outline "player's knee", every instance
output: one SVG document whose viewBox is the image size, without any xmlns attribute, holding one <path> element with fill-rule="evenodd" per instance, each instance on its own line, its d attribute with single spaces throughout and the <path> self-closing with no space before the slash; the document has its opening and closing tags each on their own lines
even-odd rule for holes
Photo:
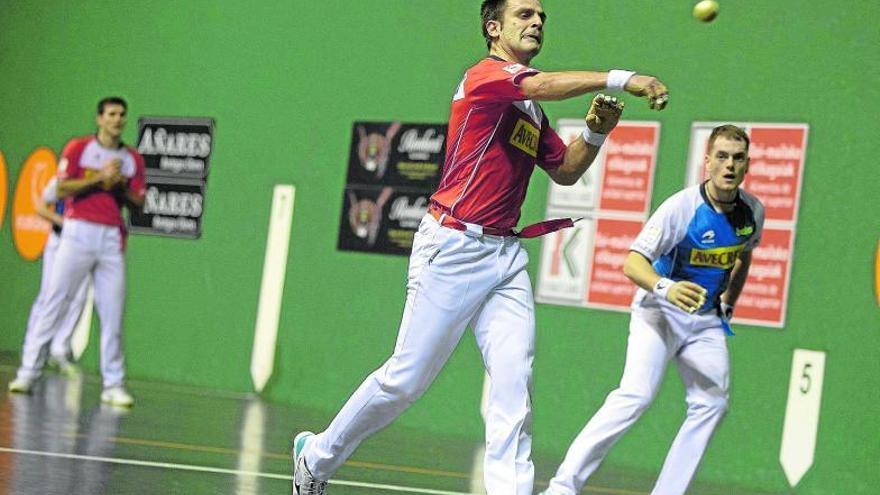
<svg viewBox="0 0 880 495">
<path fill-rule="evenodd" d="M 380 370 L 374 374 L 373 377 L 382 393 L 392 401 L 403 404 L 410 404 L 418 399 L 426 391 L 427 385 L 420 380 L 406 379 L 390 376 Z"/>
<path fill-rule="evenodd" d="M 714 400 L 711 407 L 717 414 L 722 415 L 726 415 L 729 409 L 729 401 L 727 395 L 721 396 Z"/>
<path fill-rule="evenodd" d="M 636 390 L 616 389 L 609 397 L 609 401 L 621 403 L 624 407 L 629 410 L 632 415 L 637 416 L 641 415 L 644 411 L 648 409 L 654 398 L 654 394 L 647 390 Z"/>
<path fill-rule="evenodd" d="M 694 414 L 703 414 L 711 416 L 724 416 L 728 412 L 729 406 L 728 396 L 725 394 L 719 394 L 688 401 L 688 405 L 689 413 Z"/>
<path fill-rule="evenodd" d="M 382 385 L 382 390 L 387 394 L 395 398 L 396 401 L 403 403 L 410 404 L 414 402 L 422 396 L 427 387 L 409 383 L 392 385 L 386 384 Z"/>
<path fill-rule="evenodd" d="M 507 391 L 524 395 L 530 395 L 532 387 L 532 366 L 524 362 L 507 367 L 500 372 L 495 372 L 491 373 L 490 382 L 493 389 Z"/>
</svg>

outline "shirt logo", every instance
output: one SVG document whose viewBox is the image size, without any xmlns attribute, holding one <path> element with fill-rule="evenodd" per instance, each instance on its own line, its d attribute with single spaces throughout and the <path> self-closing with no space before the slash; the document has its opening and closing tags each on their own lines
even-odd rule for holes
<svg viewBox="0 0 880 495">
<path fill-rule="evenodd" d="M 709 230 L 703 234 L 701 238 L 701 242 L 708 244 L 714 244 L 715 240 L 715 234 L 714 230 Z"/>
<path fill-rule="evenodd" d="M 717 267 L 715 268 L 732 269 L 739 254 L 743 249 L 744 245 L 736 245 L 734 246 L 701 250 L 702 249 L 692 249 L 690 256 L 690 264 L 696 266 Z"/>
<path fill-rule="evenodd" d="M 515 74 L 525 67 L 521 64 L 512 64 L 504 67 L 503 66 L 503 70 L 511 74 Z"/>
<path fill-rule="evenodd" d="M 746 236 L 751 235 L 754 231 L 754 227 L 753 225 L 749 225 L 742 228 L 739 228 L 735 229 L 735 234 L 738 236 Z"/>
<path fill-rule="evenodd" d="M 523 119 L 518 119 L 510 138 L 509 143 L 533 157 L 537 157 L 538 144 L 539 140 L 539 132 L 538 128 Z"/>
</svg>

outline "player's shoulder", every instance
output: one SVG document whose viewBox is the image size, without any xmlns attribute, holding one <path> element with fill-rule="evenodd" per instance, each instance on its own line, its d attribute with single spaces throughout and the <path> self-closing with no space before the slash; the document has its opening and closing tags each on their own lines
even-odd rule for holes
<svg viewBox="0 0 880 495">
<path fill-rule="evenodd" d="M 137 148 L 129 144 L 125 143 L 123 145 L 124 148 L 133 158 L 142 160 L 142 157 L 140 153 Z"/>
<path fill-rule="evenodd" d="M 700 189 L 701 185 L 694 185 L 681 190 L 671 195 L 664 201 L 664 205 L 668 208 L 680 210 L 693 210 L 699 205 L 702 199 Z"/>
<path fill-rule="evenodd" d="M 526 65 L 514 62 L 504 60 L 493 56 L 489 56 L 482 59 L 470 67 L 466 72 L 470 75 L 477 76 L 495 74 L 506 74 L 510 76 L 514 76 L 521 73 L 535 70 Z"/>
<path fill-rule="evenodd" d="M 751 207 L 756 208 L 763 210 L 763 203 L 756 196 L 749 192 L 744 189 L 740 188 L 739 193 L 741 200 Z"/>
<path fill-rule="evenodd" d="M 752 210 L 754 217 L 762 219 L 764 216 L 764 205 L 756 196 L 741 188 L 740 187 L 739 193 L 739 197 L 742 202 Z"/>
<path fill-rule="evenodd" d="M 73 137 L 65 144 L 64 149 L 64 154 L 77 153 L 81 153 L 86 147 L 89 143 L 93 142 L 97 137 L 93 134 L 88 135 Z"/>
</svg>

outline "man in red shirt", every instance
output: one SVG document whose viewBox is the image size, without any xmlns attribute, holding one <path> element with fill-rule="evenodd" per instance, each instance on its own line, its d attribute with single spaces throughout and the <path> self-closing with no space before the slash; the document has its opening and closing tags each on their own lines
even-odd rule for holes
<svg viewBox="0 0 880 495">
<path fill-rule="evenodd" d="M 531 380 L 534 345 L 534 308 L 531 286 L 526 269 L 528 258 L 514 230 L 535 163 L 547 172 L 554 182 L 573 185 L 596 158 L 605 137 L 617 124 L 623 105 L 614 98 L 599 96 L 592 101 L 583 138 L 565 145 L 550 126 L 537 100 L 559 100 L 603 89 L 620 90 L 648 98 L 652 108 L 662 109 L 669 98 L 665 86 L 654 77 L 637 75 L 629 71 L 593 72 L 541 72 L 528 66 L 543 44 L 545 14 L 539 0 L 485 0 L 481 7 L 483 32 L 490 54 L 467 71 L 453 96 L 445 165 L 437 191 L 415 237 L 409 267 L 406 301 L 394 354 L 357 389 L 323 433 L 300 432 L 293 441 L 294 471 L 293 490 L 296 495 L 323 495 L 328 480 L 366 437 L 389 424 L 426 390 L 450 356 L 468 325 L 472 328 L 491 381 L 486 418 L 485 488 L 489 495 L 532 495 L 534 472 L 531 456 Z"/>
<path fill-rule="evenodd" d="M 29 393 L 46 362 L 49 341 L 62 321 L 76 290 L 89 274 L 93 276 L 95 305 L 101 324 L 100 363 L 104 388 L 101 398 L 104 403 L 130 408 L 134 400 L 124 387 L 124 359 L 122 345 L 122 319 L 125 294 L 124 265 L 125 234 L 121 206 L 142 207 L 145 193 L 144 165 L 143 158 L 135 149 L 122 143 L 121 134 L 126 122 L 127 103 L 117 96 L 101 99 L 98 105 L 96 134 L 70 140 L 64 148 L 59 165 L 57 189 L 58 198 L 65 198 L 64 224 L 42 313 L 35 318 L 32 330 L 25 337 L 21 364 L 16 378 L 9 386 L 10 392 Z"/>
</svg>

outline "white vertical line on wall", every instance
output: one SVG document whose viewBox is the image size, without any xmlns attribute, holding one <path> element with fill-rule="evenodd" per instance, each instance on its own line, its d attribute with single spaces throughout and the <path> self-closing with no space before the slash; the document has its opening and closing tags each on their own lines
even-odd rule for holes
<svg viewBox="0 0 880 495">
<path fill-rule="evenodd" d="M 274 189 L 258 307 L 250 371 L 253 384 L 256 391 L 261 392 L 271 376 L 274 368 L 276 341 L 288 255 L 295 189 L 294 185 L 276 185 Z"/>
</svg>

